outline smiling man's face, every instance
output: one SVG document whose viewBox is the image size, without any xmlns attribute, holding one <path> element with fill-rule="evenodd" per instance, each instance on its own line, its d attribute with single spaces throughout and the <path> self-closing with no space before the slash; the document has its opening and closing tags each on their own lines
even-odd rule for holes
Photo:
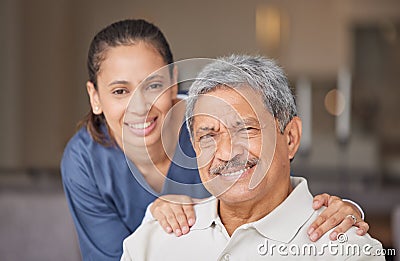
<svg viewBox="0 0 400 261">
<path fill-rule="evenodd" d="M 234 89 L 224 86 L 199 97 L 195 105 L 193 123 L 193 143 L 197 156 L 200 175 L 203 183 L 212 194 L 227 202 L 241 202 L 266 195 L 271 187 L 282 179 L 288 179 L 290 171 L 288 153 L 285 136 L 278 132 L 274 118 L 263 103 L 262 96 L 249 87 L 241 87 Z"/>
</svg>

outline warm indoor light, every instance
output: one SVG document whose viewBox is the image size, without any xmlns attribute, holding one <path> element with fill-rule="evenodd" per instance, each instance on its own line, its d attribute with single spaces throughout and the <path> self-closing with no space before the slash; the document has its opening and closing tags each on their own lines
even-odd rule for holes
<svg viewBox="0 0 400 261">
<path fill-rule="evenodd" d="M 341 92 L 336 89 L 333 89 L 329 91 L 325 97 L 324 104 L 325 104 L 325 108 L 328 112 L 329 113 L 334 116 L 338 116 L 342 114 L 345 108 L 345 98 L 342 92 Z"/>
<path fill-rule="evenodd" d="M 256 11 L 256 32 L 257 40 L 260 44 L 268 49 L 272 49 L 273 50 L 277 49 L 280 45 L 281 37 L 281 13 L 279 9 L 272 7 L 263 6 L 259 6 Z"/>
</svg>

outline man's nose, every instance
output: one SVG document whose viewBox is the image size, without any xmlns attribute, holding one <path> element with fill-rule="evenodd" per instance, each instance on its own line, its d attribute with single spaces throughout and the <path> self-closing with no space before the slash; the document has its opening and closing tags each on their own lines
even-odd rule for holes
<svg viewBox="0 0 400 261">
<path fill-rule="evenodd" d="M 243 154 L 243 150 L 244 148 L 239 144 L 241 143 L 235 142 L 234 136 L 233 138 L 230 133 L 226 133 L 224 134 L 219 136 L 216 146 L 216 157 L 220 160 L 224 161 L 228 161 L 235 157 L 235 156 Z"/>
</svg>

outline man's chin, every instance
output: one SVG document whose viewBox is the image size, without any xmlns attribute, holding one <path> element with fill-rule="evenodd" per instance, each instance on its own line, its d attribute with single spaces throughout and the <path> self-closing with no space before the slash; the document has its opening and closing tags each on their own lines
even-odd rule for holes
<svg viewBox="0 0 400 261">
<path fill-rule="evenodd" d="M 225 203 L 232 204 L 239 204 L 248 201 L 252 200 L 255 196 L 253 191 L 249 190 L 246 186 L 246 188 L 240 187 L 242 188 L 236 188 L 232 187 L 232 189 L 225 192 L 217 197 L 219 200 Z"/>
<path fill-rule="evenodd" d="M 208 191 L 214 196 L 218 198 L 222 197 L 223 198 L 235 198 L 240 201 L 241 197 L 252 193 L 252 190 L 249 189 L 249 184 L 251 176 L 249 178 L 241 179 L 235 178 L 237 179 L 226 179 L 225 177 L 217 176 L 205 183 L 204 184 Z"/>
</svg>

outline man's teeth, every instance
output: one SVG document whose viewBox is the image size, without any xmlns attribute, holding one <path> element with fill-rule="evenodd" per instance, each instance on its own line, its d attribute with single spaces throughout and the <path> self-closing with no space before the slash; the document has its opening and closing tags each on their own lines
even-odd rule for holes
<svg viewBox="0 0 400 261">
<path fill-rule="evenodd" d="M 154 120 L 152 121 L 143 123 L 133 124 L 128 124 L 130 128 L 139 129 L 144 129 L 150 126 L 154 121 Z"/>
<path fill-rule="evenodd" d="M 234 172 L 228 173 L 222 173 L 219 175 L 224 176 L 234 176 L 241 175 L 246 171 L 250 168 L 249 167 L 245 167 L 247 168 Z"/>
</svg>

